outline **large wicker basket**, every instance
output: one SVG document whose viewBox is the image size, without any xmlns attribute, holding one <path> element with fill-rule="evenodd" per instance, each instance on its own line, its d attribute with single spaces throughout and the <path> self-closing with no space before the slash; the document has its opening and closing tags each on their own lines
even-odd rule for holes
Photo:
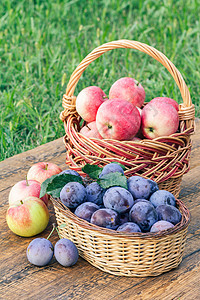
<svg viewBox="0 0 200 300">
<path fill-rule="evenodd" d="M 127 40 L 119 40 L 104 44 L 98 47 L 85 57 L 73 73 L 70 78 L 66 91 L 63 97 L 63 105 L 64 109 L 61 113 L 60 117 L 64 124 L 66 134 L 64 138 L 64 142 L 67 150 L 67 155 L 66 164 L 72 169 L 76 170 L 81 174 L 82 167 L 87 163 L 96 164 L 102 167 L 106 164 L 115 161 L 122 163 L 127 168 L 124 174 L 128 177 L 134 174 L 155 180 L 161 189 L 165 189 L 171 192 L 178 198 L 183 174 L 189 171 L 189 159 L 191 148 L 191 141 L 190 136 L 194 131 L 194 122 L 195 110 L 191 100 L 189 91 L 180 73 L 169 59 L 163 54 L 154 48 L 140 42 Z M 165 136 L 151 140 L 145 139 L 139 142 L 131 141 L 121 141 L 105 139 L 101 140 L 93 138 L 90 139 L 80 134 L 80 117 L 76 111 L 76 98 L 74 95 L 75 88 L 82 74 L 90 63 L 106 52 L 118 48 L 132 48 L 143 52 L 151 56 L 162 64 L 170 73 L 174 79 L 182 95 L 183 103 L 179 105 L 179 115 L 180 121 L 179 132 L 169 136 Z"/>
<path fill-rule="evenodd" d="M 104 271 L 114 275 L 143 277 L 150 276 L 156 276 L 168 271 L 178 266 L 181 262 L 185 243 L 187 230 L 190 219 L 190 213 L 183 203 L 177 199 L 177 204 L 182 214 L 182 218 L 181 222 L 166 231 L 155 233 L 124 233 L 104 228 L 99 227 L 79 218 L 63 205 L 59 199 L 55 199 L 51 197 L 55 212 L 58 225 L 66 224 L 65 227 L 60 226 L 59 230 L 60 234 L 63 238 L 68 238 L 76 244 L 80 255 L 90 263 L 96 267 Z"/>
</svg>

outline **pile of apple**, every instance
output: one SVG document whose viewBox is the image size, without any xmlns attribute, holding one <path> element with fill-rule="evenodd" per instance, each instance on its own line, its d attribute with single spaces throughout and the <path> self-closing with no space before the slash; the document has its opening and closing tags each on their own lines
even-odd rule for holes
<svg viewBox="0 0 200 300">
<path fill-rule="evenodd" d="M 18 181 L 11 189 L 9 195 L 9 207 L 6 214 L 6 218 L 8 226 L 12 232 L 20 236 L 26 237 L 30 237 L 40 233 L 47 227 L 49 220 L 49 216 L 48 203 L 49 195 L 45 194 L 41 199 L 40 196 L 41 184 L 48 178 L 54 175 L 58 174 L 62 171 L 55 163 L 40 162 L 33 165 L 28 171 L 26 180 Z"/>
<path fill-rule="evenodd" d="M 42 232 L 47 226 L 49 222 L 49 214 L 48 205 L 49 195 L 47 194 L 40 198 L 41 186 L 43 183 L 51 177 L 62 173 L 62 171 L 55 163 L 40 162 L 33 165 L 28 171 L 26 180 L 18 181 L 11 189 L 9 195 L 9 207 L 6 214 L 6 219 L 8 226 L 13 233 L 23 237 L 32 237 Z M 77 246 L 70 240 L 65 238 L 61 238 L 57 227 L 53 223 L 53 229 L 47 238 L 40 238 L 38 237 L 32 240 L 29 244 L 26 251 L 28 262 L 37 266 L 45 266 L 52 260 L 53 254 L 58 263 L 65 267 L 73 266 L 77 261 L 79 256 Z M 49 239 L 55 228 L 58 232 L 59 238 L 54 247 Z"/>
<path fill-rule="evenodd" d="M 144 105 L 145 97 L 145 91 L 142 85 L 134 79 L 129 77 L 123 77 L 116 81 L 111 87 L 109 91 L 109 96 L 108 98 L 101 88 L 96 86 L 90 86 L 83 89 L 78 95 L 76 101 L 76 109 L 78 113 L 86 123 L 81 129 L 80 133 L 90 138 L 124 140 L 140 140 L 144 138 L 153 139 L 157 137 L 170 135 L 176 132 L 179 126 L 179 117 L 178 113 L 179 107 L 178 103 L 173 99 L 165 97 L 156 97 Z"/>
</svg>

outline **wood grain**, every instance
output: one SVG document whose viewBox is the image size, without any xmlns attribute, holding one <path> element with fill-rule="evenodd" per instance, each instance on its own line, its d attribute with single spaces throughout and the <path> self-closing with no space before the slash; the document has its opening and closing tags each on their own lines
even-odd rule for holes
<svg viewBox="0 0 200 300">
<path fill-rule="evenodd" d="M 191 170 L 183 178 L 180 197 L 188 207 L 191 213 L 191 222 L 188 230 L 187 241 L 182 263 L 175 269 L 157 277 L 137 278 L 122 277 L 114 276 L 99 270 L 92 266 L 80 257 L 77 264 L 69 268 L 65 268 L 61 266 L 53 259 L 49 265 L 44 267 L 37 267 L 32 265 L 27 261 L 26 254 L 26 249 L 28 245 L 33 238 L 23 238 L 15 235 L 8 229 L 5 218 L 6 211 L 8 207 L 8 196 L 10 189 L 16 182 L 25 178 L 28 170 L 34 162 L 43 161 L 56 162 L 61 168 L 65 169 L 65 149 L 62 138 L 18 155 L 10 158 L 0 163 L 0 254 L 0 299 L 86 299 L 90 300 L 97 299 L 108 300 L 113 299 L 117 300 L 124 299 L 152 299 L 154 300 L 167 299 L 181 300 L 186 299 L 195 300 L 200 298 L 200 286 L 198 283 L 200 279 L 200 228 L 199 224 L 200 206 L 200 184 L 199 180 L 200 174 L 200 129 L 199 122 L 197 119 L 196 124 L 196 133 L 193 137 L 193 145 L 191 157 Z M 51 215 L 49 224 L 45 231 L 38 236 L 42 237 L 47 237 L 52 227 L 52 223 L 55 222 L 53 207 L 49 204 L 50 215 Z M 59 239 L 55 231 L 51 239 L 53 245 Z"/>
</svg>

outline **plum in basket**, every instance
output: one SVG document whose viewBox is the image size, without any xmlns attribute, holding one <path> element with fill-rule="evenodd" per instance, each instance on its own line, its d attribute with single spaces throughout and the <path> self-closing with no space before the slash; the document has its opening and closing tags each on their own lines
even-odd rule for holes
<svg viewBox="0 0 200 300">
<path fill-rule="evenodd" d="M 81 204 L 76 208 L 76 209 L 74 213 L 77 216 L 89 222 L 90 222 L 91 217 L 94 212 L 100 208 L 97 204 L 90 202 L 85 202 Z"/>
<path fill-rule="evenodd" d="M 151 228 L 150 232 L 157 232 L 169 229 L 170 228 L 171 228 L 175 226 L 171 223 L 167 221 L 161 220 L 159 221 L 156 222 L 156 224 L 155 222 Z"/>
<path fill-rule="evenodd" d="M 163 204 L 165 205 L 160 205 L 157 207 L 156 208 L 156 212 L 157 210 L 159 220 L 164 220 L 169 222 L 175 225 L 181 221 L 182 216 L 179 210 L 175 207 L 171 205 L 167 205 Z"/>
<path fill-rule="evenodd" d="M 129 213 L 129 215 L 130 221 L 135 223 L 140 227 L 143 232 L 148 232 L 153 224 L 157 221 L 158 221 L 158 214 L 156 210 L 153 205 L 149 202 L 145 201 L 140 201 L 136 203 L 135 203 L 131 209 Z"/>
<path fill-rule="evenodd" d="M 149 200 L 154 206 L 155 207 L 159 206 L 160 205 L 166 204 L 175 206 L 176 202 L 175 198 L 171 192 L 164 190 L 159 190 L 155 192 L 151 195 L 151 196 Z"/>
<path fill-rule="evenodd" d="M 152 194 L 158 190 L 159 190 L 158 184 L 153 180 L 149 179 L 146 180 L 149 182 L 151 191 L 150 196 Z"/>
<path fill-rule="evenodd" d="M 113 209 L 119 213 L 123 213 L 127 211 L 133 206 L 134 202 L 134 201 L 133 197 L 129 191 L 124 188 L 115 186 L 117 187 L 110 187 L 105 193 L 103 197 L 103 202 L 105 207 L 108 208 Z"/>
<path fill-rule="evenodd" d="M 97 225 L 101 227 L 103 227 L 111 229 L 115 229 L 118 227 L 119 223 L 119 214 L 115 211 L 111 209 L 105 208 L 101 208 L 93 213 L 91 219 L 91 223 Z"/>
<path fill-rule="evenodd" d="M 119 164 L 115 163 L 111 163 L 106 165 L 105 165 L 102 171 L 99 176 L 99 178 L 101 178 L 105 175 L 110 173 L 119 172 L 123 174 L 124 176 L 124 171 L 122 167 Z"/>
<path fill-rule="evenodd" d="M 60 173 L 59 174 L 59 175 L 66 174 L 73 175 L 81 177 L 79 173 L 77 171 L 69 169 L 65 170 L 64 170 Z"/>
<path fill-rule="evenodd" d="M 151 188 L 150 184 L 147 179 L 144 178 L 139 176 L 132 176 L 128 179 L 127 184 L 128 182 L 128 189 L 132 195 L 134 199 L 148 199 L 151 193 Z"/>
<path fill-rule="evenodd" d="M 74 208 L 86 201 L 86 190 L 84 186 L 81 183 L 77 182 L 69 182 L 63 187 L 60 193 L 60 199 L 63 204 L 69 208 L 73 209 Z"/>
<path fill-rule="evenodd" d="M 97 182 L 94 182 L 90 183 L 90 184 L 86 186 L 87 200 L 90 202 L 92 202 L 98 205 L 102 205 L 103 203 L 103 196 L 105 193 L 105 189 L 103 189 Z"/>
<path fill-rule="evenodd" d="M 135 223 L 131 222 L 126 222 L 128 223 L 125 223 L 121 225 L 117 228 L 117 231 L 121 231 L 130 233 L 133 232 L 141 232 L 141 230 L 139 226 Z"/>
</svg>

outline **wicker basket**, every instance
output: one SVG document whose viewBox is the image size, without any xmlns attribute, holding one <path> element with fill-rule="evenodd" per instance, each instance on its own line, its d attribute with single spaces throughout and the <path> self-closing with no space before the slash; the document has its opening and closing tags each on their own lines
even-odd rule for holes
<svg viewBox="0 0 200 300">
<path fill-rule="evenodd" d="M 119 162 L 126 166 L 125 175 L 128 177 L 134 174 L 152 179 L 158 183 L 160 189 L 165 189 L 171 192 L 178 198 L 183 174 L 189 171 L 189 159 L 191 148 L 191 141 L 190 136 L 194 131 L 194 122 L 195 110 L 191 100 L 189 91 L 180 73 L 165 55 L 154 48 L 140 42 L 127 40 L 119 40 L 104 44 L 97 48 L 87 55 L 71 75 L 66 91 L 63 97 L 63 105 L 64 109 L 61 113 L 60 117 L 64 124 L 66 134 L 64 138 L 64 142 L 67 150 L 67 155 L 66 164 L 71 168 L 83 175 L 81 171 L 82 167 L 87 163 L 96 164 L 102 167 L 106 164 L 115 161 Z M 76 111 L 76 98 L 73 94 L 76 86 L 83 72 L 90 63 L 106 52 L 118 48 L 132 48 L 143 52 L 151 56 L 165 66 L 174 79 L 180 90 L 183 99 L 183 103 L 179 105 L 179 118 L 180 120 L 179 133 L 150 140 L 146 139 L 138 142 L 130 141 L 121 141 L 105 139 L 100 140 L 93 138 L 90 139 L 80 134 L 80 117 Z"/>
<path fill-rule="evenodd" d="M 156 276 L 168 271 L 178 266 L 181 262 L 185 243 L 187 230 L 190 219 L 190 213 L 181 201 L 177 200 L 178 207 L 182 214 L 182 219 L 180 223 L 165 231 L 157 233 L 124 233 L 96 226 L 74 215 L 68 208 L 64 207 L 59 199 L 55 199 L 51 197 L 55 212 L 58 225 L 64 224 L 68 225 L 58 229 L 63 238 L 68 238 L 74 242 L 78 248 L 80 256 L 96 267 L 104 271 L 114 275 L 143 277 L 150 276 Z"/>
</svg>

